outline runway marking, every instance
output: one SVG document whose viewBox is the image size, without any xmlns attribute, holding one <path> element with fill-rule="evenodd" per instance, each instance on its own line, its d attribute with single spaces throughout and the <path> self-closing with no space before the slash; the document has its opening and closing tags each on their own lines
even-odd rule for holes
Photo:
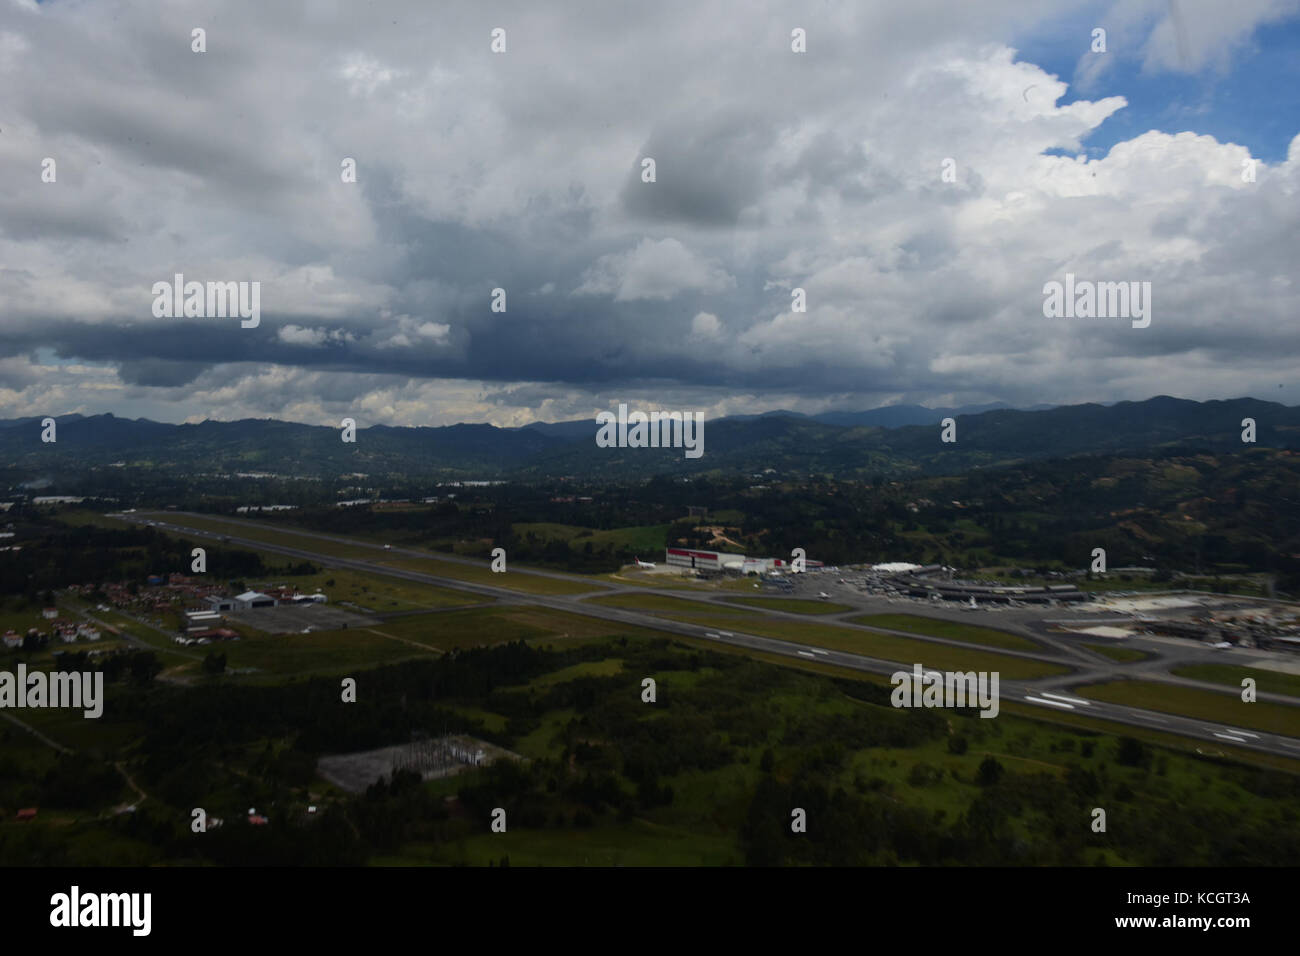
<svg viewBox="0 0 1300 956">
<path fill-rule="evenodd" d="M 1244 738 L 1216 732 L 1214 736 L 1219 738 L 1231 740 L 1235 742 L 1244 743 L 1249 742 Z"/>
<path fill-rule="evenodd" d="M 1130 716 L 1137 718 L 1148 720 L 1160 723 L 1168 723 L 1168 721 L 1164 719 L 1147 715 L 1143 713 L 1135 712 L 1130 712 Z"/>
<path fill-rule="evenodd" d="M 733 636 L 732 632 L 723 631 L 719 631 L 718 634 L 722 636 L 726 636 L 728 637 Z"/>
<path fill-rule="evenodd" d="M 1041 692 L 1041 696 L 1052 699 L 1064 701 L 1075 704 L 1080 704 L 1086 706 L 1090 705 L 1090 701 L 1047 692 Z"/>
<path fill-rule="evenodd" d="M 798 651 L 797 653 L 801 656 L 812 658 L 816 656 L 809 652 L 805 651 Z"/>
<path fill-rule="evenodd" d="M 1260 735 L 1234 729 L 1230 732 L 1246 737 L 1254 738 L 1258 739 Z"/>
<path fill-rule="evenodd" d="M 1030 696 L 1026 696 L 1023 698 L 1027 701 L 1054 706 L 1066 709 L 1075 709 L 1073 705 L 1059 701 L 1051 700 Z"/>
<path fill-rule="evenodd" d="M 819 654 L 824 656 L 828 655 L 828 651 L 816 648 L 811 648 L 812 652 L 815 654 Z"/>
<path fill-rule="evenodd" d="M 1293 743 L 1288 741 L 1280 741 L 1281 745 L 1290 749 L 1300 749 L 1300 744 Z"/>
</svg>

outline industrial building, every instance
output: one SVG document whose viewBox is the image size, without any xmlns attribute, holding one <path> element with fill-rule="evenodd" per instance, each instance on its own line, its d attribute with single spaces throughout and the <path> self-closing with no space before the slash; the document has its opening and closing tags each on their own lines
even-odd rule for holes
<svg viewBox="0 0 1300 956">
<path fill-rule="evenodd" d="M 741 554 L 734 554 L 712 551 L 678 548 L 667 548 L 665 558 L 667 565 L 717 573 L 728 569 L 741 574 L 747 558 Z"/>
<path fill-rule="evenodd" d="M 748 557 L 742 554 L 682 548 L 666 548 L 665 561 L 670 566 L 694 569 L 703 572 L 728 572 L 759 575 L 772 572 L 790 572 L 792 563 L 787 559 Z M 805 568 L 812 569 L 823 567 L 822 562 L 805 559 Z"/>
<path fill-rule="evenodd" d="M 221 622 L 221 614 L 214 610 L 185 611 L 186 625 L 187 631 L 203 631 L 215 626 Z"/>
</svg>

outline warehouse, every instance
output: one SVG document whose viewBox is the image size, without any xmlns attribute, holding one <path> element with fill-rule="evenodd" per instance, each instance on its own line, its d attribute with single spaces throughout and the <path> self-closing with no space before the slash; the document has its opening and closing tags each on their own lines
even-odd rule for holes
<svg viewBox="0 0 1300 956">
<path fill-rule="evenodd" d="M 790 559 L 748 557 L 742 554 L 681 548 L 666 548 L 665 561 L 670 566 L 694 569 L 703 572 L 719 572 L 726 571 L 742 574 L 761 574 L 774 571 L 787 572 L 792 571 Z M 823 566 L 821 562 L 806 559 L 805 564 L 806 569 L 815 569 Z"/>
<path fill-rule="evenodd" d="M 665 558 L 667 565 L 693 569 L 706 572 L 718 572 L 726 570 L 742 571 L 746 560 L 744 555 L 702 550 L 678 548 L 667 548 Z"/>
</svg>

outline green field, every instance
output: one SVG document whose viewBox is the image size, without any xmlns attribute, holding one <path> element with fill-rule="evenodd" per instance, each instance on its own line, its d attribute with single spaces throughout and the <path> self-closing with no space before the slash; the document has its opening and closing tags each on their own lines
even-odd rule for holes
<svg viewBox="0 0 1300 956">
<path fill-rule="evenodd" d="M 1084 697 L 1252 729 L 1300 737 L 1300 707 L 1258 701 L 1250 703 L 1243 702 L 1238 694 L 1223 694 L 1178 686 L 1145 681 L 1125 680 L 1076 687 L 1072 692 Z"/>
<path fill-rule="evenodd" d="M 592 603 L 606 606 L 660 613 L 686 620 L 691 619 L 691 615 L 703 614 L 732 616 L 738 619 L 757 619 L 761 616 L 745 609 L 665 595 L 645 593 L 624 593 L 585 599 L 584 603 Z"/>
<path fill-rule="evenodd" d="M 564 524 L 535 522 L 531 523 L 515 523 L 511 529 L 522 538 L 532 534 L 538 541 L 564 540 L 575 550 L 583 548 L 588 541 L 596 551 L 608 545 L 617 550 L 629 550 L 642 553 L 641 560 L 654 560 L 653 555 L 663 551 L 667 533 L 672 525 L 666 524 L 643 526 L 634 526 L 604 530 Z"/>
<path fill-rule="evenodd" d="M 359 671 L 430 653 L 434 648 L 424 649 L 359 627 L 346 630 L 247 637 L 237 641 L 221 642 L 201 648 L 204 652 L 215 651 L 226 655 L 228 669 L 252 669 L 253 673 L 246 678 L 254 683 L 316 675 L 353 675 Z M 199 671 L 196 663 L 184 672 L 196 676 Z"/>
<path fill-rule="evenodd" d="M 1067 668 L 1055 664 L 938 644 L 837 626 L 793 621 L 746 621 L 742 623 L 720 616 L 697 616 L 692 621 L 721 629 L 738 626 L 748 633 L 908 664 L 918 662 L 927 667 L 945 670 L 969 670 L 998 671 L 1003 678 L 1017 680 L 1067 673 Z"/>
<path fill-rule="evenodd" d="M 1084 643 L 1085 646 L 1106 657 L 1122 663 L 1130 663 L 1148 659 L 1153 655 L 1137 649 L 1114 644 Z"/>
<path fill-rule="evenodd" d="M 852 610 L 852 606 L 822 600 L 769 598 L 765 597 L 739 597 L 730 599 L 732 603 L 736 603 L 761 608 L 810 615 L 820 615 L 844 612 Z"/>
<path fill-rule="evenodd" d="M 720 577 L 707 580 L 672 573 L 664 574 L 648 571 L 639 570 L 634 567 L 626 567 L 617 572 L 592 576 L 592 580 L 617 585 L 631 585 L 652 590 L 737 594 L 749 595 L 759 587 L 751 577 Z"/>
<path fill-rule="evenodd" d="M 288 576 L 274 574 L 246 582 L 257 587 L 268 587 L 278 583 L 303 591 L 324 590 L 333 602 L 347 601 L 378 613 L 440 608 L 493 602 L 493 597 L 384 575 L 343 568 L 326 568 L 317 574 Z M 126 522 L 90 512 L 73 511 L 58 516 L 67 523 L 77 525 L 93 524 L 104 527 L 125 527 Z M 222 527 L 218 519 L 203 518 L 189 522 L 193 527 L 203 530 L 238 533 L 235 527 Z M 278 553 L 250 548 L 269 566 L 279 566 L 294 559 Z M 270 533 L 246 535 L 270 543 L 286 543 Z M 180 524 L 188 520 L 187 516 L 159 513 L 159 517 Z M 358 558 L 373 558 L 375 550 L 362 548 Z M 265 529 L 241 529 L 260 533 Z M 196 544 L 203 544 L 203 539 L 193 538 Z M 183 532 L 175 532 L 172 536 L 183 536 Z M 429 568 L 423 567 L 424 573 L 432 573 Z"/>
<path fill-rule="evenodd" d="M 285 583 L 307 594 L 317 589 L 326 593 L 331 603 L 349 602 L 376 613 L 429 610 L 495 602 L 494 597 L 374 573 L 362 572 L 346 568 L 327 568 L 318 574 L 285 578 L 271 578 L 248 581 L 251 587 L 258 589 Z"/>
<path fill-rule="evenodd" d="M 696 831 L 636 820 L 624 825 L 613 823 L 586 830 L 569 828 L 563 831 L 516 829 L 499 834 L 484 833 L 436 848 L 416 848 L 411 857 L 375 860 L 377 866 L 401 863 L 486 866 L 508 856 L 510 866 L 705 866 L 738 865 L 744 860 L 734 837 L 701 834 Z"/>
<path fill-rule="evenodd" d="M 859 625 L 897 630 L 1011 650 L 1041 651 L 1041 647 L 1024 637 L 1004 631 L 940 619 L 908 614 L 873 614 L 851 617 L 848 621 Z"/>
<path fill-rule="evenodd" d="M 309 550 L 324 557 L 336 557 L 366 561 L 379 565 L 473 583 L 485 584 L 526 593 L 551 594 L 577 594 L 599 589 L 604 585 L 576 577 L 553 577 L 522 572 L 493 573 L 487 564 L 466 564 L 440 559 L 431 552 L 427 558 L 416 558 L 384 552 L 379 546 L 339 541 L 315 536 L 314 532 L 283 527 L 261 527 L 215 517 L 170 513 L 156 513 L 149 515 L 173 524 L 270 544 Z"/>
<path fill-rule="evenodd" d="M 1254 678 L 1258 690 L 1271 693 L 1300 697 L 1300 675 L 1264 669 L 1218 664 L 1190 664 L 1174 668 L 1171 672 L 1178 676 L 1227 685 L 1241 690 L 1243 678 Z"/>
<path fill-rule="evenodd" d="M 542 643 L 594 640 L 615 635 L 661 636 L 652 631 L 543 608 L 511 606 L 466 609 L 400 617 L 372 625 L 303 634 L 248 637 L 236 642 L 223 642 L 203 649 L 226 652 L 228 668 L 255 668 L 254 681 L 259 682 L 272 675 L 345 674 L 421 655 L 520 640 Z"/>
<path fill-rule="evenodd" d="M 700 602 L 659 595 L 622 594 L 588 599 L 592 602 L 647 611 L 675 620 L 703 625 L 724 630 L 735 628 L 754 635 L 772 637 L 904 663 L 920 662 L 931 667 L 955 670 L 996 670 L 1009 679 L 1021 679 L 1066 673 L 1066 669 L 1054 664 L 913 640 L 891 635 L 811 622 L 766 619 L 755 612 L 719 608 Z M 994 636 L 1015 638 L 1002 632 L 988 632 Z M 1031 649 L 1037 646 L 1025 642 Z"/>
</svg>

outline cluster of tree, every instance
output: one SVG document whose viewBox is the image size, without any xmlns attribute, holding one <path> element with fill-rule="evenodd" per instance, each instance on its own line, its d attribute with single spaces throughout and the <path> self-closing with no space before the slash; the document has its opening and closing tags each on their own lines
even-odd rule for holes
<svg viewBox="0 0 1300 956">
<path fill-rule="evenodd" d="M 106 683 L 110 684 L 127 681 L 139 686 L 150 684 L 164 667 L 154 651 L 131 648 L 126 648 L 92 657 L 89 651 L 57 651 L 54 656 L 56 669 L 63 671 L 78 671 L 97 670 L 103 672 Z"/>
<path fill-rule="evenodd" d="M 194 543 L 169 537 L 151 527 L 105 528 L 91 525 L 69 527 L 51 520 L 29 528 L 21 550 L 0 552 L 0 594 L 21 595 L 33 605 L 45 591 L 73 584 L 97 584 L 124 581 L 140 584 L 151 574 L 190 573 Z M 206 573 L 216 580 L 272 574 L 315 574 L 321 569 L 307 561 L 269 568 L 255 552 L 222 547 L 205 540 L 201 545 L 206 551 Z"/>
<path fill-rule="evenodd" d="M 1091 770 L 1072 763 L 1063 779 L 1044 773 L 1014 773 L 993 756 L 985 757 L 967 783 L 980 788 L 961 814 L 949 820 L 946 813 L 925 811 L 888 792 L 884 780 L 861 781 L 851 789 L 840 784 L 842 764 L 804 758 L 788 777 L 774 771 L 773 762 L 765 756 L 741 836 L 750 865 L 953 865 L 1076 866 L 1095 862 L 1108 850 L 1131 864 L 1150 866 L 1289 866 L 1300 849 L 1300 833 L 1282 801 L 1300 798 L 1300 782 L 1293 775 L 1237 768 L 1230 772 L 1242 787 L 1280 802 L 1266 814 L 1246 815 L 1203 804 L 1175 804 L 1163 783 L 1152 780 L 1163 776 L 1163 766 L 1149 746 L 1131 738 L 1120 738 L 1112 753 L 1121 773 L 1110 773 L 1104 763 Z M 944 780 L 945 770 L 919 761 L 909 773 L 909 787 L 932 787 Z M 1106 831 L 1093 831 L 1093 808 L 1107 809 Z M 793 830 L 793 809 L 804 810 L 805 833 Z"/>
</svg>

